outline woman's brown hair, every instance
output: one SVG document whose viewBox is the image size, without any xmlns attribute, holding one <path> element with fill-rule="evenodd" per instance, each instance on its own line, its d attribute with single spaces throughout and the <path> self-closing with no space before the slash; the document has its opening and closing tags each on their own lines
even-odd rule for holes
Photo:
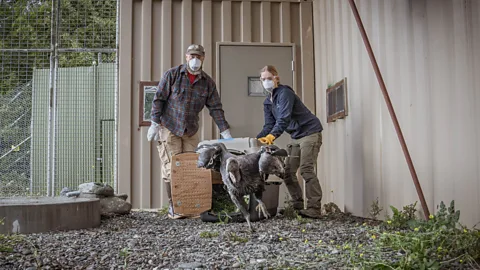
<svg viewBox="0 0 480 270">
<path fill-rule="evenodd" d="M 260 74 L 261 73 L 266 71 L 270 73 L 274 76 L 278 76 L 278 72 L 276 68 L 272 65 L 268 65 L 264 67 L 260 70 Z"/>
</svg>

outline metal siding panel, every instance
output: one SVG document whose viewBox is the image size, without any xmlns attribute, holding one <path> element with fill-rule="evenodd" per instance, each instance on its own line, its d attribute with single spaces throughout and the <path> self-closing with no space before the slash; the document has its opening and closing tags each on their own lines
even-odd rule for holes
<svg viewBox="0 0 480 270">
<path fill-rule="evenodd" d="M 290 25 L 291 19 L 291 10 L 290 6 L 291 6 L 290 2 L 282 2 L 281 5 L 281 16 L 280 27 L 281 35 L 280 40 L 285 43 L 287 42 L 291 42 L 291 29 Z"/>
<path fill-rule="evenodd" d="M 152 61 L 151 65 L 152 67 L 152 71 L 151 80 L 159 81 L 162 75 L 162 41 L 162 16 L 158 16 L 155 14 L 162 14 L 162 5 L 161 1 L 153 1 L 152 6 L 152 32 L 151 30 L 152 39 L 151 55 Z M 152 189 L 151 202 L 153 208 L 160 208 L 167 203 L 167 197 L 162 178 L 161 162 L 158 154 L 158 150 L 155 143 L 151 143 L 151 154 L 152 162 L 151 160 Z M 146 141 L 146 135 L 141 139 Z"/>
<path fill-rule="evenodd" d="M 181 24 L 182 25 L 181 30 L 182 34 L 181 47 L 182 51 L 181 56 L 182 54 L 182 61 L 185 57 L 185 51 L 187 47 L 191 44 L 192 44 L 192 0 L 183 0 L 182 3 Z"/>
<path fill-rule="evenodd" d="M 202 28 L 203 26 L 201 22 L 202 20 L 202 1 L 193 1 L 192 15 L 193 19 L 192 18 L 193 28 L 193 39 L 192 43 L 201 43 L 202 39 Z"/>
<path fill-rule="evenodd" d="M 240 26 L 241 24 L 241 41 L 244 42 L 250 42 L 252 39 L 252 23 L 251 25 L 252 17 L 252 11 L 251 2 L 249 1 L 243 1 L 241 5 L 241 21 Z"/>
<path fill-rule="evenodd" d="M 133 42 L 132 50 L 137 57 L 132 57 L 132 70 L 130 75 L 132 79 L 131 82 L 132 95 L 131 99 L 132 117 L 132 125 L 137 128 L 131 128 L 132 136 L 131 138 L 132 142 L 132 155 L 136 157 L 140 160 L 142 155 L 141 148 L 141 144 L 143 140 L 142 134 L 138 129 L 138 117 L 139 107 L 138 86 L 138 82 L 141 78 L 141 67 L 142 63 L 141 58 L 142 50 L 142 46 L 141 42 Z M 136 208 L 141 207 L 142 189 L 142 166 L 141 162 L 135 162 L 132 164 L 131 191 L 132 206 Z M 142 39 L 142 2 L 135 1 L 133 4 L 133 26 L 132 28 L 133 32 L 132 39 L 134 41 Z"/>
<path fill-rule="evenodd" d="M 262 36 L 262 25 L 261 21 L 262 13 L 261 3 L 259 2 L 252 2 L 251 7 L 251 12 L 250 16 L 251 24 L 250 22 L 251 32 L 251 41 L 254 42 L 261 42 Z"/>
<path fill-rule="evenodd" d="M 374 154 L 371 158 L 373 163 L 373 170 L 372 174 L 373 178 L 370 186 L 371 190 L 371 197 L 367 196 L 365 198 L 365 206 L 370 205 L 373 200 L 378 197 L 380 205 L 384 206 L 386 197 L 382 179 L 383 173 L 383 154 L 382 150 L 384 146 L 383 135 L 382 116 L 382 96 L 373 72 L 372 66 L 367 54 L 366 49 L 362 42 L 362 49 L 361 53 L 364 55 L 365 75 L 368 78 L 367 83 L 370 90 L 368 94 L 367 98 L 371 97 L 371 104 L 372 108 L 370 116 L 371 120 L 366 120 L 372 122 L 371 128 L 368 132 L 372 149 Z M 364 16 L 366 16 L 367 20 L 366 26 L 367 32 L 372 33 L 371 36 L 372 47 L 373 47 L 378 58 L 378 53 L 375 49 L 380 46 L 380 23 L 376 24 L 375 21 L 379 21 L 379 5 L 383 3 L 378 0 L 376 1 L 369 1 L 370 5 L 364 11 Z"/>
<path fill-rule="evenodd" d="M 330 131 L 331 126 L 328 125 L 325 117 L 323 136 L 323 149 L 328 162 L 325 166 L 325 173 L 327 181 L 326 181 L 324 189 L 325 198 L 325 202 L 336 202 L 333 198 L 333 185 L 336 181 L 332 172 L 332 168 L 335 164 L 334 160 L 336 157 L 335 153 L 331 150 L 335 148 L 331 146 L 334 141 L 333 127 Z M 333 31 L 331 30 L 332 24 L 332 0 L 325 0 L 325 45 L 324 49 L 327 53 L 325 59 L 327 67 L 323 72 L 324 80 L 320 85 L 328 85 L 331 80 L 331 75 L 334 63 L 332 62 L 333 58 L 334 50 L 332 46 Z M 323 98 L 322 103 L 325 104 L 326 98 L 324 90 L 322 88 Z"/>
<path fill-rule="evenodd" d="M 359 91 L 354 85 L 350 84 L 350 80 L 357 82 L 361 79 L 358 71 L 359 63 L 359 59 L 357 58 L 355 49 L 360 45 L 358 42 L 355 21 L 350 15 L 351 11 L 348 4 L 345 0 L 341 6 L 342 14 L 342 18 L 344 18 L 342 34 L 343 34 L 343 50 L 346 56 L 343 61 L 345 73 L 344 75 L 347 79 L 347 94 L 349 102 L 347 103 L 349 115 L 345 120 L 346 130 L 345 152 L 350 154 L 345 155 L 345 181 L 344 194 L 345 198 L 344 203 L 345 210 L 355 215 L 363 215 L 364 208 L 363 205 L 363 188 L 364 184 L 363 169 L 362 142 L 363 138 L 361 122 L 362 113 L 361 108 L 361 98 Z"/>
<path fill-rule="evenodd" d="M 202 6 L 201 10 L 202 14 L 202 44 L 205 50 L 206 57 L 210 56 L 210 59 L 212 59 L 213 52 L 212 27 L 212 2 L 207 0 L 202 1 Z M 209 114 L 209 111 L 205 108 L 202 114 L 202 133 L 201 140 L 209 139 L 213 139 L 213 121 Z M 211 75 L 213 68 L 213 64 L 211 60 L 203 62 L 203 69 L 206 73 Z M 214 129 L 217 129 L 216 124 Z"/>
<path fill-rule="evenodd" d="M 307 107 L 313 112 L 315 111 L 315 92 L 311 90 L 314 88 L 314 81 L 310 79 L 314 76 L 314 62 L 313 39 L 313 35 L 312 2 L 302 2 L 300 5 L 300 18 L 301 16 L 300 25 L 301 40 L 302 69 L 303 71 L 301 75 L 302 81 L 302 92 L 303 101 Z"/>
<path fill-rule="evenodd" d="M 281 42 L 281 30 L 279 26 L 281 25 L 280 12 L 281 14 L 281 3 L 277 2 L 272 2 L 271 5 L 271 42 L 277 43 Z"/>
<path fill-rule="evenodd" d="M 479 205 L 480 183 L 479 143 L 480 125 L 479 114 L 480 101 L 477 89 L 480 82 L 478 77 L 480 62 L 480 34 L 472 29 L 480 27 L 480 6 L 478 2 L 430 1 L 392 1 L 370 0 L 358 7 L 383 75 L 425 195 L 430 211 L 435 214 L 437 204 L 441 201 L 448 203 L 455 198 L 457 208 L 462 211 L 461 222 L 470 226 L 480 221 L 480 215 L 474 206 Z M 354 214 L 361 212 L 367 215 L 372 201 L 378 196 L 381 205 L 385 209 L 380 218 L 384 215 L 390 205 L 401 207 L 419 200 L 402 151 L 364 45 L 350 9 L 346 12 L 345 5 L 331 0 L 315 2 L 314 23 L 316 61 L 315 65 L 316 89 L 316 101 L 319 106 L 325 104 L 325 85 L 337 80 L 338 76 L 348 76 L 350 114 L 345 120 L 330 124 L 325 124 L 323 153 L 321 152 L 319 177 L 324 191 L 324 203 L 329 201 L 345 203 L 348 210 L 352 202 L 346 199 L 340 202 L 336 190 L 331 194 L 330 189 L 341 188 L 339 182 L 352 183 L 352 175 L 363 175 L 363 209 L 353 210 Z M 317 114 L 323 119 L 325 108 L 317 109 Z M 346 196 L 355 192 L 352 188 L 345 187 Z M 350 25 L 352 31 L 347 34 L 348 29 L 345 24 Z M 340 170 L 344 170 L 347 175 L 342 175 Z M 419 203 L 417 209 L 421 210 Z"/>
<path fill-rule="evenodd" d="M 431 212 L 434 208 L 433 179 L 433 146 L 431 139 L 433 135 L 432 112 L 432 106 L 430 97 L 433 92 L 429 84 L 428 63 L 428 58 L 426 57 L 428 50 L 428 41 L 425 37 L 427 31 L 426 4 L 426 0 L 420 1 L 412 1 L 411 12 L 413 42 L 412 59 L 410 69 L 413 78 L 411 87 L 415 91 L 412 97 L 412 116 L 418 121 L 412 121 L 412 134 L 414 138 L 415 147 L 411 147 L 411 152 L 412 156 L 417 158 L 414 160 L 417 171 L 419 180 L 426 198 L 427 203 Z"/>
<path fill-rule="evenodd" d="M 449 167 L 456 171 L 455 192 L 455 207 L 459 209 L 467 209 L 472 206 L 472 202 L 464 198 L 474 198 L 478 197 L 477 190 L 471 187 L 476 186 L 478 181 L 476 163 L 476 149 L 471 145 L 475 145 L 479 138 L 475 136 L 475 119 L 479 116 L 474 114 L 475 110 L 475 94 L 473 74 L 470 68 L 472 65 L 472 59 L 468 56 L 469 52 L 467 41 L 467 24 L 471 21 L 471 17 L 467 16 L 465 2 L 457 2 L 453 6 L 453 43 L 454 57 L 453 62 L 454 68 L 452 74 L 454 77 L 454 89 L 455 102 L 451 112 L 452 121 L 450 123 L 453 133 L 452 144 L 454 145 L 451 166 Z M 467 215 L 462 218 L 466 223 L 473 224 L 480 221 L 477 210 L 477 214 Z"/>
<path fill-rule="evenodd" d="M 133 194 L 131 193 L 132 163 L 131 139 L 132 121 L 132 108 L 131 104 L 132 92 L 131 76 L 132 68 L 132 49 L 133 37 L 132 33 L 133 23 L 133 5 L 132 0 L 126 0 L 120 2 L 120 31 L 121 41 L 119 59 L 119 88 L 118 105 L 120 109 L 118 112 L 118 158 L 119 166 L 117 166 L 118 170 L 118 192 L 127 194 L 129 203 Z"/>
<path fill-rule="evenodd" d="M 271 11 L 271 6 L 270 2 L 261 2 L 261 16 L 260 20 L 261 24 L 261 37 L 260 42 L 271 42 L 271 15 L 270 17 Z"/>
<path fill-rule="evenodd" d="M 291 19 L 289 23 L 290 25 L 290 30 L 291 42 L 296 44 L 295 49 L 295 73 L 294 84 L 293 88 L 297 95 L 302 99 L 302 88 L 301 81 L 302 65 L 301 48 L 300 46 L 301 42 L 300 23 L 299 25 L 300 19 L 300 11 L 299 4 L 295 3 L 290 3 L 290 13 Z"/>
<path fill-rule="evenodd" d="M 242 2 L 238 1 L 234 1 L 232 4 L 232 18 L 231 16 L 232 24 L 232 34 L 231 34 L 233 42 L 237 42 L 241 41 L 242 37 L 242 27 L 247 27 L 246 25 L 244 26 L 242 24 Z"/>
<path fill-rule="evenodd" d="M 442 108 L 451 108 L 452 104 L 452 76 L 450 68 L 445 68 L 445 66 L 452 67 L 452 47 L 451 37 L 448 33 L 452 31 L 451 27 L 452 23 L 447 13 L 447 9 L 444 4 L 439 5 L 437 1 L 427 1 L 427 8 L 428 27 L 427 38 L 430 40 L 428 52 L 430 80 L 431 89 L 435 89 L 431 96 L 432 102 L 432 115 L 433 131 L 432 142 L 436 147 L 433 148 L 434 182 L 435 205 L 439 204 L 441 200 L 448 202 L 454 199 L 454 182 L 450 180 L 457 178 L 451 165 L 451 155 L 453 150 L 452 141 L 452 129 L 445 126 L 452 121 L 450 109 L 446 110 Z"/>
<path fill-rule="evenodd" d="M 151 44 L 152 36 L 151 38 L 152 20 L 152 0 L 145 0 L 142 2 L 141 29 L 141 59 L 140 80 L 150 80 L 151 62 Z M 140 208 L 151 208 L 151 200 L 152 190 L 151 181 L 152 177 L 151 170 L 152 164 L 151 159 L 151 155 L 156 153 L 151 148 L 152 143 L 147 140 L 139 140 L 140 156 L 140 176 L 139 176 L 141 188 L 140 187 L 141 199 Z M 146 138 L 148 129 L 144 128 L 139 133 L 142 138 Z"/>
<path fill-rule="evenodd" d="M 391 0 L 379 1 L 379 5 L 376 11 L 379 20 L 385 22 L 378 25 L 379 31 L 378 38 L 378 42 L 374 48 L 378 63 L 385 81 L 391 83 L 386 83 L 387 88 L 401 128 L 405 129 L 400 118 L 401 110 L 401 93 L 398 86 L 401 82 L 395 80 L 399 71 L 399 53 L 396 49 L 397 40 L 396 37 L 396 32 L 401 30 L 395 22 L 395 16 L 397 13 L 395 3 Z M 402 192 L 397 191 L 402 189 L 402 181 L 398 181 L 392 180 L 392 176 L 398 175 L 397 165 L 399 162 L 398 155 L 402 154 L 400 145 L 394 126 L 383 97 L 379 88 L 377 92 L 380 97 L 377 104 L 381 109 L 381 126 L 382 142 L 381 155 L 382 159 L 381 180 L 383 187 L 382 194 L 385 198 L 389 198 L 389 203 L 397 207 L 403 203 L 402 196 Z M 390 214 L 388 206 L 384 205 L 384 209 Z"/>
<path fill-rule="evenodd" d="M 173 66 L 172 59 L 172 28 L 174 28 L 172 22 L 172 0 L 162 0 L 162 8 L 161 17 L 162 21 L 161 42 L 161 68 L 162 68 L 161 72 L 162 74 Z"/>
<path fill-rule="evenodd" d="M 345 152 L 346 132 L 345 121 L 341 120 L 337 120 L 335 124 L 335 129 L 333 139 L 337 138 L 335 141 L 336 150 L 335 148 L 336 157 L 334 171 L 336 177 L 336 181 L 332 189 L 333 191 L 336 202 L 340 209 L 344 210 L 345 174 L 345 165 L 346 157 Z M 333 84 L 338 81 L 343 77 L 343 69 L 344 71 L 343 62 L 344 56 L 341 44 L 342 34 L 342 16 L 339 8 L 341 3 L 338 1 L 333 1 L 331 7 L 334 9 L 332 30 L 334 34 L 332 40 L 332 47 L 335 47 L 335 64 L 332 68 L 333 72 L 329 82 Z"/>
<path fill-rule="evenodd" d="M 472 21 L 472 29 L 476 29 L 477 31 L 473 31 L 472 38 L 472 44 L 470 44 L 471 51 L 471 55 L 473 55 L 473 66 L 472 73 L 474 84 L 473 90 L 475 88 L 474 96 L 472 97 L 475 101 L 475 107 L 474 116 L 480 115 L 480 94 L 478 90 L 480 87 L 480 76 L 477 75 L 480 74 L 480 55 L 479 51 L 480 45 L 480 32 L 478 29 L 480 29 L 480 1 L 472 1 L 471 15 Z M 477 179 L 476 188 L 477 193 L 475 197 L 478 198 L 476 202 L 472 201 L 471 208 L 475 208 L 475 205 L 480 205 L 480 141 L 477 139 L 480 138 L 480 117 L 475 117 L 475 122 L 472 124 L 476 127 L 475 136 L 477 138 L 476 143 L 476 165 L 475 165 L 477 169 L 476 178 Z M 476 211 L 476 220 L 480 220 L 480 213 Z M 470 211 L 473 216 L 475 213 L 472 211 Z"/>
<path fill-rule="evenodd" d="M 170 15 L 172 20 L 171 31 L 172 34 L 171 39 L 171 54 L 172 66 L 176 66 L 185 63 L 185 50 L 187 49 L 182 47 L 183 43 L 183 32 L 184 24 L 189 22 L 183 18 L 183 1 L 172 1 L 172 11 Z"/>
<path fill-rule="evenodd" d="M 230 1 L 223 1 L 222 3 L 222 7 L 221 12 L 222 10 L 221 18 L 222 18 L 221 22 L 222 30 L 222 41 L 231 41 L 232 39 L 232 20 L 231 22 L 232 14 L 232 6 Z M 215 25 L 216 24 L 212 25 L 215 26 Z"/>
</svg>

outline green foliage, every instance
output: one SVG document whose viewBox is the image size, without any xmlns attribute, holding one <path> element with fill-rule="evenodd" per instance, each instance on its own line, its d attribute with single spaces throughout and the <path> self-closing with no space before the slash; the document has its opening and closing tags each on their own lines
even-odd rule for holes
<svg viewBox="0 0 480 270">
<path fill-rule="evenodd" d="M 389 227 L 401 229 L 408 228 L 408 227 L 416 222 L 415 215 L 417 202 L 413 203 L 415 204 L 409 204 L 411 205 L 404 206 L 402 211 L 399 210 L 393 206 L 390 206 L 391 209 L 393 213 L 393 217 L 391 219 L 388 214 L 387 216 L 386 214 L 387 219 L 387 223 Z"/>
<path fill-rule="evenodd" d="M 164 206 L 164 207 L 159 209 L 158 212 L 160 215 L 167 215 L 168 213 L 168 206 Z"/>
<path fill-rule="evenodd" d="M 372 219 L 376 220 L 378 215 L 379 215 L 382 210 L 383 212 L 383 207 L 380 206 L 378 200 L 378 198 L 376 198 L 376 200 L 372 202 L 370 211 L 370 215 Z"/>
<path fill-rule="evenodd" d="M 480 257 L 480 231 L 467 229 L 459 223 L 460 212 L 454 210 L 454 202 L 452 201 L 448 210 L 442 201 L 437 216 L 431 215 L 428 221 L 415 219 L 415 204 L 406 206 L 400 211 L 391 206 L 394 213 L 392 218 L 369 231 L 368 235 L 372 242 L 373 246 L 351 245 L 353 247 L 348 255 L 352 265 L 372 269 L 444 269 L 456 264 L 468 264 L 478 266 L 477 261 Z"/>
<path fill-rule="evenodd" d="M 223 185 L 215 185 L 212 194 L 212 205 L 211 212 L 217 215 L 220 224 L 224 224 L 228 223 L 232 218 L 228 215 L 236 211 L 236 206 L 232 201 L 227 191 L 225 190 Z"/>
<path fill-rule="evenodd" d="M 219 233 L 218 232 L 214 232 L 204 231 L 200 233 L 200 237 L 203 238 L 209 238 L 218 237 Z"/>
<path fill-rule="evenodd" d="M 8 235 L 0 234 L 0 252 L 13 252 L 14 250 L 14 246 L 23 241 L 24 241 L 24 237 L 25 236 L 16 234 Z M 4 222 L 4 218 L 0 218 L 0 226 L 5 226 Z"/>
<path fill-rule="evenodd" d="M 62 0 L 59 12 L 60 23 L 56 27 L 58 35 L 58 47 L 79 49 L 116 48 L 116 0 Z M 0 25 L 0 49 L 51 49 L 51 19 L 53 15 L 51 10 L 52 0 L 43 0 L 9 1 L 1 0 L 0 5 L 0 17 L 3 21 Z M 50 61 L 48 52 L 35 52 L 29 51 L 11 52 L 1 52 L 2 60 L 0 67 L 0 94 L 8 93 L 17 87 L 30 81 L 34 68 L 48 68 Z M 97 59 L 97 53 L 87 52 L 76 52 L 72 53 L 59 53 L 59 67 L 68 67 L 91 66 L 93 61 Z M 112 62 L 116 58 L 114 53 L 103 53 L 101 61 Z"/>
<path fill-rule="evenodd" d="M 284 205 L 283 216 L 289 220 L 296 219 L 299 217 L 298 213 L 293 206 L 293 205 L 290 200 L 287 199 L 290 197 L 286 196 L 284 203 Z"/>
<path fill-rule="evenodd" d="M 234 233 L 229 233 L 227 236 L 230 241 L 238 242 L 243 243 L 249 242 L 247 241 L 250 239 L 243 237 L 239 236 Z"/>
</svg>

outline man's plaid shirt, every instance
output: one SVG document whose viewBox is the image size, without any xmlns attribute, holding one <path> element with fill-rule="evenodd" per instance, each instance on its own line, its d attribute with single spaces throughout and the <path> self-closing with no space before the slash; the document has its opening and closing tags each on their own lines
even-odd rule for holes
<svg viewBox="0 0 480 270">
<path fill-rule="evenodd" d="M 209 109 L 210 114 L 219 128 L 221 132 L 229 128 L 229 124 L 225 119 L 224 113 L 216 85 L 212 78 L 202 71 L 201 74 L 197 75 L 192 86 L 189 79 L 186 66 L 184 64 L 172 68 L 166 71 L 160 81 L 152 103 L 151 117 L 152 121 L 161 124 L 174 134 L 180 137 L 184 135 L 193 136 L 199 130 L 199 114 L 205 106 Z"/>
</svg>

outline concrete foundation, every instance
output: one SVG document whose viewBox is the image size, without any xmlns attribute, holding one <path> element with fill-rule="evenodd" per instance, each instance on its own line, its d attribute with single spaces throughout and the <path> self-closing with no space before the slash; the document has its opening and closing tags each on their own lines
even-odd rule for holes
<svg viewBox="0 0 480 270">
<path fill-rule="evenodd" d="M 0 225 L 0 234 L 22 233 L 23 234 L 53 231 L 61 231 L 72 230 L 96 227 L 100 225 L 100 200 L 96 198 L 79 198 L 57 197 L 17 197 L 13 198 L 0 198 L 0 220 L 3 219 L 4 225 Z"/>
</svg>

